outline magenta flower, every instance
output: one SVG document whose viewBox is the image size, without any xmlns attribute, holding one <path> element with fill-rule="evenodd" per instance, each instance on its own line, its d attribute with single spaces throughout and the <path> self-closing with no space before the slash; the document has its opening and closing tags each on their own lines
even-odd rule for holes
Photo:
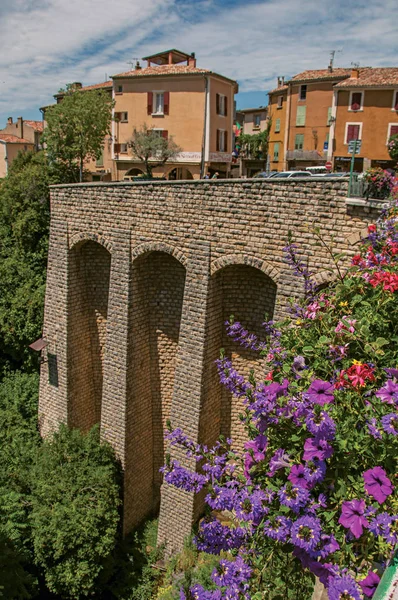
<svg viewBox="0 0 398 600">
<path fill-rule="evenodd" d="M 308 399 L 312 402 L 316 404 L 322 405 L 327 404 L 333 401 L 334 386 L 329 382 L 317 379 L 312 382 L 307 392 Z"/>
<path fill-rule="evenodd" d="M 292 482 L 293 485 L 304 487 L 302 488 L 308 489 L 309 485 L 304 476 L 304 467 L 301 463 L 297 465 L 293 465 L 291 469 L 290 473 L 288 477 L 288 480 Z"/>
<path fill-rule="evenodd" d="M 317 458 L 320 460 L 325 460 L 330 457 L 333 453 L 333 448 L 329 445 L 327 441 L 323 439 L 313 438 L 309 438 L 305 441 L 304 448 L 304 452 L 303 457 L 305 461 L 309 461 Z"/>
<path fill-rule="evenodd" d="M 369 495 L 376 499 L 379 504 L 382 504 L 391 493 L 392 493 L 393 489 L 391 482 L 383 468 L 377 466 L 364 472 L 363 476 L 365 484 L 365 489 Z"/>
<path fill-rule="evenodd" d="M 380 581 L 380 577 L 374 572 L 370 571 L 365 579 L 359 582 L 360 587 L 361 587 L 363 592 L 367 597 L 371 598 L 374 594 Z"/>
<path fill-rule="evenodd" d="M 398 404 L 398 384 L 390 379 L 386 381 L 383 387 L 378 390 L 375 395 L 383 402 L 390 404 Z"/>
<path fill-rule="evenodd" d="M 355 500 L 342 502 L 342 513 L 339 519 L 339 523 L 343 525 L 346 528 L 350 530 L 354 537 L 358 539 L 363 534 L 363 527 L 367 528 L 369 524 L 367 519 L 364 516 L 366 506 L 364 500 L 353 499 Z"/>
</svg>

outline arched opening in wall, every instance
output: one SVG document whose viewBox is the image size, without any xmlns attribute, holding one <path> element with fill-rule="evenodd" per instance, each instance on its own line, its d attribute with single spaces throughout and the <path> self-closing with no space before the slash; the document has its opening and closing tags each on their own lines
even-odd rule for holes
<svg viewBox="0 0 398 600">
<path fill-rule="evenodd" d="M 193 176 L 190 170 L 185 167 L 178 167 L 173 169 L 169 172 L 167 176 L 168 180 L 192 180 Z"/>
<path fill-rule="evenodd" d="M 111 256 L 109 252 L 100 244 L 90 240 L 76 245 L 70 250 L 68 284 L 68 384 L 69 388 L 68 401 L 68 425 L 87 432 L 94 424 L 100 423 L 103 380 L 103 366 L 106 343 L 106 334 Z"/>
<path fill-rule="evenodd" d="M 244 428 L 239 416 L 243 411 L 243 400 L 233 396 L 220 381 L 214 361 L 219 357 L 221 348 L 225 348 L 225 356 L 231 359 L 234 368 L 247 378 L 252 367 L 259 376 L 264 377 L 264 364 L 255 351 L 243 347 L 226 335 L 225 322 L 232 314 L 235 321 L 239 321 L 243 327 L 256 335 L 261 339 L 265 339 L 264 321 L 273 318 L 275 307 L 277 287 L 270 277 L 257 268 L 242 264 L 228 265 L 216 272 L 211 279 L 207 324 L 205 360 L 204 394 L 200 425 L 200 438 L 202 443 L 213 444 L 220 434 L 233 439 L 235 447 L 241 448 L 246 440 Z"/>
<path fill-rule="evenodd" d="M 153 251 L 137 257 L 132 263 L 131 294 L 131 304 L 129 314 L 129 348 L 126 425 L 126 447 L 124 519 L 124 530 L 128 531 L 137 525 L 149 514 L 158 511 L 162 477 L 158 470 L 164 463 L 164 432 L 169 418 L 174 387 L 174 381 L 185 281 L 185 267 L 169 253 Z"/>
</svg>

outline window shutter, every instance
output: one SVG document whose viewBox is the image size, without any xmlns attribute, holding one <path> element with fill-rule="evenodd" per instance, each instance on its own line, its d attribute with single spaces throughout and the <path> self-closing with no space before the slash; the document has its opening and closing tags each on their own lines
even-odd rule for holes
<svg viewBox="0 0 398 600">
<path fill-rule="evenodd" d="M 359 138 L 359 134 L 360 126 L 358 125 L 348 125 L 347 130 L 347 143 L 353 140 L 358 140 Z"/>
<path fill-rule="evenodd" d="M 281 132 L 280 131 L 280 127 L 281 119 L 277 118 L 279 119 L 276 119 L 275 124 L 275 133 Z"/>
<path fill-rule="evenodd" d="M 225 131 L 224 134 L 224 146 L 223 150 L 224 152 L 228 152 L 228 131 Z"/>
<path fill-rule="evenodd" d="M 163 111 L 165 115 L 168 115 L 169 113 L 169 96 L 170 96 L 169 92 L 164 92 L 164 107 Z"/>
<path fill-rule="evenodd" d="M 391 125 L 390 132 L 390 136 L 397 135 L 398 135 L 398 125 Z"/>
<path fill-rule="evenodd" d="M 216 114 L 220 114 L 220 96 L 217 92 L 216 97 Z"/>
<path fill-rule="evenodd" d="M 148 115 L 152 114 L 153 110 L 153 92 L 148 92 L 147 95 L 147 113 Z"/>
<path fill-rule="evenodd" d="M 116 121 L 120 121 L 121 119 L 121 113 L 119 112 L 115 112 L 114 115 L 114 120 Z"/>
<path fill-rule="evenodd" d="M 279 143 L 274 143 L 274 154 L 273 159 L 274 161 L 278 161 L 279 159 Z"/>
<path fill-rule="evenodd" d="M 120 153 L 120 145 L 119 143 L 115 143 L 114 146 L 114 153 L 116 154 Z"/>
<path fill-rule="evenodd" d="M 332 107 L 329 107 L 328 110 L 327 121 L 327 125 L 330 126 L 330 120 L 332 112 Z"/>
<path fill-rule="evenodd" d="M 396 92 L 395 95 L 395 99 L 394 110 L 398 111 L 398 92 Z"/>
<path fill-rule="evenodd" d="M 162 138 L 167 139 L 168 139 L 168 130 L 162 130 Z"/>
<path fill-rule="evenodd" d="M 361 106 L 362 94 L 361 92 L 356 92 L 358 93 L 353 93 L 352 96 L 351 109 L 354 110 L 360 110 Z"/>
<path fill-rule="evenodd" d="M 227 96 L 224 96 L 224 116 L 227 116 L 228 114 L 228 100 Z"/>
<path fill-rule="evenodd" d="M 296 121 L 296 126 L 305 126 L 306 116 L 306 106 L 298 106 L 297 108 Z"/>
<path fill-rule="evenodd" d="M 216 131 L 216 151 L 218 152 L 220 149 L 220 131 L 218 128 Z M 218 94 L 217 95 L 218 97 Z"/>
</svg>

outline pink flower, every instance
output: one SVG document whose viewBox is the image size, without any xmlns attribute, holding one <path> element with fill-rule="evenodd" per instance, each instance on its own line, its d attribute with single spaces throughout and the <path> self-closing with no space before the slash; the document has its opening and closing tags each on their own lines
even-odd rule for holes
<svg viewBox="0 0 398 600">
<path fill-rule="evenodd" d="M 364 500 L 353 499 L 355 500 L 342 502 L 342 513 L 338 522 L 351 531 L 355 538 L 359 538 L 363 532 L 363 527 L 368 528 L 369 523 L 364 516 L 366 506 Z"/>
<path fill-rule="evenodd" d="M 377 466 L 364 472 L 363 477 L 365 482 L 364 487 L 368 494 L 375 498 L 378 503 L 381 505 L 392 492 L 393 488 L 391 482 L 383 468 Z"/>
</svg>

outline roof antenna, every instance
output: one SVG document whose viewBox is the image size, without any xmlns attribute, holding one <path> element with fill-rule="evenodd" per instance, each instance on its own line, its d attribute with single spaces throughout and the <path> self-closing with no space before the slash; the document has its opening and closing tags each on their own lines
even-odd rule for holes
<svg viewBox="0 0 398 600">
<path fill-rule="evenodd" d="M 131 57 L 133 58 L 129 61 L 127 61 L 127 64 L 130 65 L 132 71 L 135 68 L 140 68 L 139 61 L 140 59 L 136 57 Z M 134 61 L 136 61 L 135 63 L 134 65 Z"/>
<path fill-rule="evenodd" d="M 342 50 L 332 50 L 330 53 L 330 61 L 328 66 L 328 70 L 329 72 L 333 72 L 334 62 L 336 52 L 337 53 L 342 52 Z"/>
</svg>

